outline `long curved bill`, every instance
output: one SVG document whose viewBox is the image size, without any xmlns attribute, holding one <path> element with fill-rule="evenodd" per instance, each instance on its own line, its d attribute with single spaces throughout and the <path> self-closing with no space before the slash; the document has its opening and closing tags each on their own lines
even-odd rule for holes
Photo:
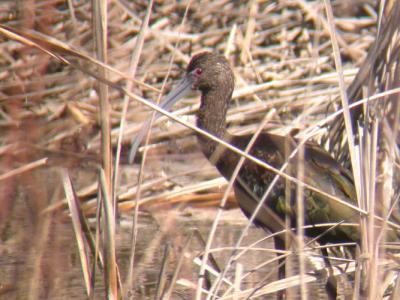
<svg viewBox="0 0 400 300">
<path fill-rule="evenodd" d="M 188 94 L 192 90 L 193 78 L 189 74 L 179 81 L 175 88 L 167 95 L 164 101 L 160 104 L 160 108 L 169 112 L 172 106 L 177 102 Z M 142 125 L 142 127 L 136 136 L 132 139 L 131 144 L 131 148 L 129 154 L 129 163 L 132 164 L 134 160 L 137 151 L 143 139 L 146 135 L 151 126 L 151 118 Z M 154 121 L 156 121 L 162 114 L 157 112 L 155 116 Z"/>
</svg>

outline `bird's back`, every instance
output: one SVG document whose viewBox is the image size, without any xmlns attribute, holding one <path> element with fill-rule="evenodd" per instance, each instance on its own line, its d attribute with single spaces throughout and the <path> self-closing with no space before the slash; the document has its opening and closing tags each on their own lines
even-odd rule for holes
<svg viewBox="0 0 400 300">
<path fill-rule="evenodd" d="M 334 199 L 335 198 L 355 206 L 355 191 L 353 181 L 349 172 L 343 169 L 326 151 L 311 143 L 305 143 L 304 148 L 304 154 L 303 158 L 296 155 L 289 160 L 288 167 L 283 171 L 292 177 L 297 177 L 298 167 L 302 165 L 304 172 L 303 182 L 323 192 L 321 193 L 305 188 L 304 193 L 305 225 L 310 225 L 305 234 L 311 237 L 316 237 L 320 235 L 319 241 L 323 243 L 332 242 L 356 242 L 359 238 L 358 226 L 333 226 L 334 223 L 358 223 L 359 213 L 352 208 Z M 273 232 L 285 229 L 285 216 L 291 220 L 291 226 L 295 227 L 297 222 L 296 183 L 281 177 L 275 183 L 268 196 L 262 209 L 256 218 L 255 223 Z M 276 176 L 275 172 L 268 170 L 251 161 L 246 160 L 242 167 L 236 180 L 234 187 L 237 200 L 243 212 L 250 217 L 258 203 L 273 181 Z M 265 133 L 259 136 L 253 146 L 250 154 L 276 169 L 280 170 L 297 145 L 293 138 Z M 240 156 L 225 148 L 225 152 L 219 156 L 216 165 L 222 175 L 226 178 L 230 178 L 239 160 Z M 251 136 L 229 136 L 228 140 L 237 147 L 244 150 L 250 141 Z M 325 227 L 321 224 L 330 224 Z M 286 189 L 287 184 L 291 188 Z"/>
</svg>

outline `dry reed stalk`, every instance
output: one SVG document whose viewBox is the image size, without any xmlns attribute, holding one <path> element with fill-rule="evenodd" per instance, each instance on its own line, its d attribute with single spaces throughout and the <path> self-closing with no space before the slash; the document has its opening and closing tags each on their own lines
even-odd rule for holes
<svg viewBox="0 0 400 300">
<path fill-rule="evenodd" d="M 132 282 L 133 275 L 135 256 L 136 243 L 138 230 L 137 227 L 139 206 L 137 201 L 140 197 L 141 181 L 143 181 L 139 178 L 137 187 L 137 191 L 135 201 L 136 203 L 133 218 L 132 230 L 131 251 L 127 277 L 125 285 L 125 290 L 129 292 L 132 288 L 133 280 Z M 150 16 L 153 8 L 153 1 L 150 1 L 147 9 L 145 18 L 142 23 L 137 40 L 136 46 L 131 59 L 131 70 L 130 74 L 132 78 L 135 78 L 140 56 L 143 48 L 144 40 L 148 29 Z M 129 97 L 125 96 L 123 110 L 120 123 L 118 140 L 115 163 L 114 186 L 118 186 L 119 179 L 119 167 L 122 143 L 123 136 L 126 116 L 127 114 L 129 102 Z M 114 195 L 114 204 L 116 208 L 118 208 L 116 192 Z M 127 90 L 131 90 L 134 85 L 127 83 Z M 128 295 L 125 293 L 124 298 Z"/>
<path fill-rule="evenodd" d="M 90 273 L 89 262 L 89 258 L 85 249 L 84 235 L 83 234 L 80 214 L 82 213 L 79 206 L 72 184 L 71 180 L 67 171 L 65 170 L 63 174 L 64 189 L 66 194 L 71 214 L 72 222 L 74 229 L 78 246 L 84 280 L 86 288 L 87 297 L 91 297 L 92 293 L 91 287 L 90 283 L 92 274 Z"/>
<path fill-rule="evenodd" d="M 140 127 L 148 110 L 133 100 L 131 110 L 127 110 L 128 97 L 143 103 L 143 99 L 155 99 L 162 89 L 162 83 L 169 72 L 171 56 L 175 57 L 170 74 L 172 80 L 178 78 L 193 52 L 212 49 L 225 54 L 235 67 L 238 85 L 234 106 L 230 109 L 229 121 L 236 132 L 257 131 L 255 124 L 273 107 L 276 111 L 275 119 L 266 128 L 285 133 L 295 128 L 300 130 L 299 136 L 319 138 L 324 132 L 315 128 L 325 126 L 333 116 L 334 108 L 325 102 L 336 98 L 338 81 L 330 46 L 329 27 L 333 25 L 340 29 L 337 39 L 342 51 L 344 82 L 350 82 L 374 38 L 377 15 L 368 2 L 357 8 L 358 13 L 341 17 L 339 7 L 334 20 L 325 18 L 322 3 L 301 1 L 291 2 L 205 2 L 201 9 L 191 6 L 183 31 L 178 30 L 188 5 L 181 3 L 155 3 L 147 30 L 142 30 L 147 3 L 130 3 L 120 0 L 109 4 L 108 12 L 97 16 L 99 22 L 95 30 L 104 38 L 95 49 L 104 58 L 108 49 L 107 65 L 92 59 L 92 39 L 88 20 L 91 15 L 89 3 L 69 1 L 64 8 L 58 1 L 30 2 L 32 6 L 17 6 L 14 1 L 4 1 L 0 6 L 0 22 L 13 27 L 21 20 L 20 29 L 26 36 L 2 30 L 8 37 L 2 43 L 0 98 L 0 125 L 5 134 L 1 138 L 1 155 L 9 159 L 0 168 L 10 170 L 29 167 L 31 163 L 49 156 L 48 165 L 67 166 L 74 172 L 80 173 L 88 169 L 93 173 L 98 164 L 93 157 L 100 152 L 100 131 L 98 125 L 98 99 L 109 100 L 111 105 L 102 110 L 104 121 L 110 125 L 103 128 L 103 140 L 108 142 L 103 143 L 104 162 L 111 162 L 109 151 L 113 148 L 122 149 L 120 167 L 116 164 L 115 169 L 126 181 L 110 186 L 111 200 L 123 201 L 119 207 L 129 210 L 154 206 L 158 202 L 164 210 L 166 204 L 208 198 L 214 203 L 221 185 L 221 180 L 210 181 L 210 176 L 217 176 L 205 168 L 189 178 L 197 183 L 186 186 L 180 178 L 192 174 L 190 156 L 182 161 L 162 150 L 167 148 L 179 153 L 176 149 L 169 147 L 176 139 L 183 157 L 195 148 L 188 129 L 165 130 L 163 121 L 155 122 L 142 186 L 135 186 L 138 164 L 128 168 L 134 169 L 133 176 L 126 171 L 124 149 Z M 88 212 L 96 211 L 97 178 L 75 182 L 79 198 L 87 200 L 81 207 Z M 367 78 L 365 66 L 385 56 L 376 49 L 371 51 L 356 80 L 349 89 L 350 103 L 361 98 L 353 96 Z M 15 133 L 29 124 L 32 119 L 40 130 L 39 136 L 22 142 L 16 141 Z M 176 170 L 170 170 L 161 180 L 156 170 L 164 167 L 147 168 L 175 158 Z M 137 49 L 134 70 L 135 78 L 131 78 L 132 70 L 126 62 L 133 49 Z M 63 44 L 47 40 L 46 36 L 29 35 L 29 29 L 42 30 L 44 34 L 60 40 Z M 389 8 L 383 7 L 384 16 L 381 28 L 390 25 Z M 184 103 L 177 108 L 184 115 L 196 113 L 196 106 L 182 109 Z M 105 30 L 99 31 L 101 22 L 108 22 L 108 42 L 105 46 Z M 380 73 L 392 61 L 385 61 L 371 72 Z M 92 88 L 96 77 L 104 88 L 97 92 Z M 53 58 L 49 58 L 33 50 L 35 44 Z M 18 159 L 29 153 L 29 158 L 18 165 Z M 107 174 L 111 174 L 111 163 L 104 165 Z M 110 254 L 115 246 L 110 239 L 108 245 Z M 12 42 L 10 38 L 15 38 L 27 46 Z M 123 137 L 123 125 L 125 118 L 128 123 Z M 357 209 L 367 216 L 367 209 L 363 207 Z M 161 234 L 153 243 L 161 245 Z M 147 260 L 151 260 L 155 253 L 148 253 Z M 24 18 L 18 19 L 17 7 Z M 390 34 L 380 36 L 385 42 Z M 132 92 L 127 82 L 134 82 Z M 110 86 L 109 94 L 105 93 L 105 86 Z M 190 98 L 186 103 L 194 103 L 196 99 Z M 359 12 L 363 12 L 363 18 L 356 17 Z M 102 70 L 103 75 L 96 74 L 96 70 Z M 52 206 L 60 208 L 66 203 Z M 237 283 L 236 292 L 242 287 Z M 6 180 L 15 180 L 14 175 Z M 6 206 L 1 211 L 10 211 Z M 136 204 L 133 199 L 140 196 Z M 115 292 L 115 281 L 111 280 Z M 394 8 L 397 2 L 390 2 Z M 135 191 L 127 194 L 129 188 Z M 116 266 L 110 266 L 111 273 Z"/>
</svg>

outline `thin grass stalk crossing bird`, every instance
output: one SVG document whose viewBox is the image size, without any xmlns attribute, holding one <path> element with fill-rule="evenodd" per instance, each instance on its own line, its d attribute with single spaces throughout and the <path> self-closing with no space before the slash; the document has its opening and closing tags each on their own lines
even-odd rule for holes
<svg viewBox="0 0 400 300">
<path fill-rule="evenodd" d="M 304 213 L 305 235 L 316 239 L 320 244 L 349 242 L 360 243 L 360 233 L 358 225 L 360 220 L 360 212 L 352 207 L 357 207 L 355 190 L 351 172 L 345 169 L 324 150 L 316 144 L 307 141 L 304 145 L 303 158 L 295 154 L 289 161 L 289 175 L 295 178 L 300 162 L 304 171 L 304 183 L 322 192 L 318 192 L 313 189 L 304 189 Z M 170 107 L 191 90 L 201 91 L 201 103 L 197 116 L 197 126 L 202 129 L 242 150 L 246 148 L 253 135 L 233 135 L 228 132 L 226 122 L 226 116 L 234 88 L 234 75 L 229 63 L 224 57 L 214 53 L 204 52 L 194 56 L 188 65 L 186 75 L 175 90 L 168 95 L 161 107 L 166 108 Z M 286 230 L 285 219 L 289 219 L 291 228 L 296 228 L 297 224 L 296 197 L 296 184 L 281 177 L 277 181 L 262 208 L 254 219 L 254 223 L 268 231 L 274 233 Z M 234 186 L 235 195 L 241 210 L 249 219 L 276 175 L 276 174 L 247 159 L 243 164 L 235 181 Z M 298 141 L 291 136 L 284 136 L 268 133 L 261 133 L 257 138 L 249 153 L 253 156 L 265 162 L 274 168 L 279 169 L 286 163 L 288 155 L 287 149 L 295 149 L 298 145 Z M 217 142 L 197 133 L 197 138 L 203 153 L 226 179 L 230 179 L 240 159 L 240 155 Z M 276 248 L 281 249 L 286 249 L 285 235 L 274 237 Z M 134 142 L 133 155 L 144 135 L 143 130 Z M 291 196 L 288 202 L 285 198 L 285 191 L 288 183 Z M 284 267 L 279 270 L 280 277 L 284 276 Z M 395 238 L 394 232 L 390 230 L 389 235 Z M 143 127 L 148 130 L 149 123 Z M 333 199 L 339 198 L 342 202 Z M 340 224 L 335 226 L 331 224 Z"/>
</svg>

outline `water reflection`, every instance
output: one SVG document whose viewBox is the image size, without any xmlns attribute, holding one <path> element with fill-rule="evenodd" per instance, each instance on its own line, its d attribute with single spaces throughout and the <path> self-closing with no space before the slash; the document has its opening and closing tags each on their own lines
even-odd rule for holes
<svg viewBox="0 0 400 300">
<path fill-rule="evenodd" d="M 19 230 L 18 234 L 4 238 L 0 250 L 0 298 L 10 299 L 85 299 L 86 295 L 79 256 L 72 226 L 68 218 L 62 217 L 48 216 L 42 218 L 40 224 L 34 228 L 23 219 L 18 220 Z M 154 299 L 155 293 L 163 259 L 166 252 L 168 257 L 166 291 L 170 280 L 179 260 L 184 255 L 182 267 L 172 293 L 172 299 L 194 299 L 195 289 L 189 285 L 197 283 L 199 268 L 193 261 L 205 248 L 197 236 L 193 236 L 184 254 L 183 250 L 190 236 L 197 230 L 206 240 L 215 214 L 215 209 L 196 209 L 190 215 L 174 210 L 140 214 L 132 289 L 126 294 L 132 299 Z M 258 270 L 257 266 L 274 257 L 272 241 L 268 240 L 259 244 L 236 261 L 243 266 L 243 274 L 250 272 L 252 274 L 241 281 L 241 288 L 245 289 L 257 286 L 259 282 L 267 276 L 269 282 L 276 279 L 276 262 Z M 213 255 L 220 269 L 225 266 L 232 252 L 231 247 L 235 244 L 245 224 L 246 220 L 238 210 L 228 212 L 217 231 L 213 246 Z M 124 287 L 128 269 L 131 250 L 131 215 L 124 214 L 117 231 L 117 253 L 119 269 Z M 249 245 L 266 236 L 262 230 L 252 227 L 242 244 Z M 95 291 L 95 299 L 104 297 L 104 288 L 102 275 L 97 271 Z M 237 263 L 227 274 L 232 282 L 234 279 Z"/>
</svg>

